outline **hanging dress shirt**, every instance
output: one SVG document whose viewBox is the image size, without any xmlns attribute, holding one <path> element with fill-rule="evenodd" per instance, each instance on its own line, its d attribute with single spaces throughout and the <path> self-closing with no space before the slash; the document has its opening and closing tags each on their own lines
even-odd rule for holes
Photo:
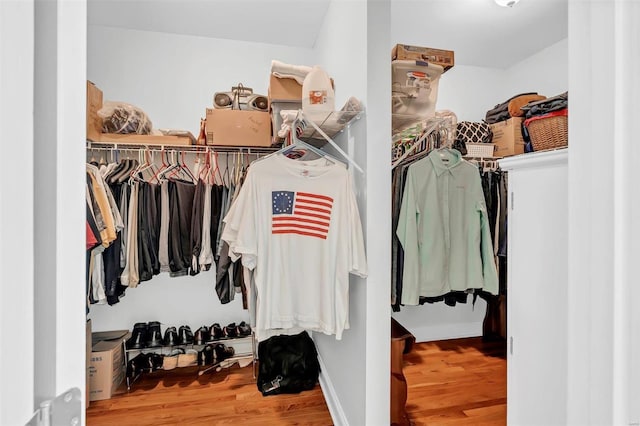
<svg viewBox="0 0 640 426">
<path fill-rule="evenodd" d="M 412 164 L 409 168 L 396 232 L 404 251 L 402 304 L 418 305 L 420 296 L 429 297 L 441 296 L 452 291 L 466 291 L 470 289 L 482 289 L 492 294 L 498 294 L 498 281 L 484 196 L 477 167 L 461 159 L 459 151 L 446 149 L 433 151 L 425 158 Z"/>
</svg>

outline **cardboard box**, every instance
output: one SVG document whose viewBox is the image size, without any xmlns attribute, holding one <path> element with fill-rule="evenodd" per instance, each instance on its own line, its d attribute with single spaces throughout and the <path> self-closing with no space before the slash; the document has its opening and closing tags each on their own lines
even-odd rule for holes
<svg viewBox="0 0 640 426">
<path fill-rule="evenodd" d="M 257 111 L 249 111 L 225 109 L 216 109 L 208 108 L 206 111 L 206 137 L 207 145 L 242 146 L 252 146 L 271 147 L 271 120 L 269 112 Z"/>
<path fill-rule="evenodd" d="M 407 45 L 403 44 L 398 44 L 392 48 L 391 60 L 414 60 L 437 64 L 443 66 L 445 72 L 452 68 L 454 65 L 454 51 Z"/>
<path fill-rule="evenodd" d="M 268 92 L 268 97 L 270 102 L 301 102 L 302 96 L 302 85 L 298 83 L 295 79 L 289 78 L 279 78 L 270 73 L 270 80 Z"/>
<path fill-rule="evenodd" d="M 85 364 L 86 368 L 86 375 L 85 398 L 85 405 L 88 409 L 90 398 L 89 400 L 90 388 L 90 367 L 92 348 L 92 326 L 91 319 L 88 319 L 86 323 L 86 360 Z"/>
<path fill-rule="evenodd" d="M 524 153 L 524 142 L 522 134 L 521 127 L 523 121 L 523 117 L 512 117 L 511 119 L 489 125 L 493 133 L 493 138 L 492 142 L 495 146 L 494 157 L 505 157 Z"/>
<path fill-rule="evenodd" d="M 99 141 L 102 133 L 102 121 L 98 114 L 99 111 L 103 104 L 103 93 L 95 84 L 90 81 L 87 81 L 87 106 L 86 104 L 87 113 L 86 122 L 87 128 L 86 130 L 87 134 L 86 139 L 92 141 Z"/>
<path fill-rule="evenodd" d="M 112 332 L 115 337 L 110 340 L 101 340 L 100 333 L 92 333 L 92 340 L 93 343 L 89 367 L 89 397 L 91 401 L 110 399 L 118 387 L 124 379 L 126 371 L 125 367 L 124 348 L 123 342 L 131 335 L 125 330 L 116 333 Z M 109 336 L 109 334 L 103 333 L 102 336 Z"/>
<path fill-rule="evenodd" d="M 270 102 L 291 102 L 298 103 L 302 102 L 302 85 L 298 83 L 295 79 L 289 78 L 279 78 L 270 73 L 270 80 L 268 92 L 268 97 Z M 335 89 L 334 79 L 330 78 L 332 86 Z"/>
</svg>

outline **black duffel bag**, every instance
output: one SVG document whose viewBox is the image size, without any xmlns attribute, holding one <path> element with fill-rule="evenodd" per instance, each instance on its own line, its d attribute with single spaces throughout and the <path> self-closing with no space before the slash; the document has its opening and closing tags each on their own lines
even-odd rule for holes
<svg viewBox="0 0 640 426">
<path fill-rule="evenodd" d="M 265 396 L 286 393 L 298 393 L 305 390 L 313 389 L 318 382 L 320 370 L 317 351 L 313 341 L 306 331 L 292 336 L 284 335 L 274 336 L 259 343 L 258 350 L 259 368 L 257 382 L 258 390 Z"/>
</svg>

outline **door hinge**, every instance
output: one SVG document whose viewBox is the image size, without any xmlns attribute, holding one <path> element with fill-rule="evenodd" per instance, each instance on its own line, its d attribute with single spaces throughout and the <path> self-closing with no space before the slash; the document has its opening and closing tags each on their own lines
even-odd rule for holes
<svg viewBox="0 0 640 426">
<path fill-rule="evenodd" d="M 514 210 L 514 194 L 515 193 L 511 192 L 511 210 Z"/>
<path fill-rule="evenodd" d="M 42 402 L 39 409 L 35 412 L 33 416 L 26 426 L 79 426 L 81 423 L 81 392 L 79 388 L 72 388 L 53 399 Z"/>
<path fill-rule="evenodd" d="M 509 350 L 511 355 L 513 355 L 513 336 L 510 336 L 510 342 L 509 346 L 510 348 Z"/>
</svg>

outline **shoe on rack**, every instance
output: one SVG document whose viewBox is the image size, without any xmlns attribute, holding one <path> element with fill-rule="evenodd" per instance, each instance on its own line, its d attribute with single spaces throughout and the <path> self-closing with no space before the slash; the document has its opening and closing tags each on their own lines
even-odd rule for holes
<svg viewBox="0 0 640 426">
<path fill-rule="evenodd" d="M 128 380 L 132 381 L 137 377 L 144 372 L 151 371 L 152 367 L 151 369 L 149 354 L 144 353 L 140 353 L 127 362 L 127 367 L 126 376 Z"/>
<path fill-rule="evenodd" d="M 215 353 L 213 344 L 207 344 L 202 350 L 198 352 L 198 366 L 206 366 L 214 364 Z"/>
<path fill-rule="evenodd" d="M 152 321 L 148 323 L 148 328 L 146 346 L 150 348 L 155 347 L 159 347 L 163 346 L 163 341 L 161 331 L 161 326 L 160 322 L 156 321 Z"/>
<path fill-rule="evenodd" d="M 202 326 L 196 331 L 194 339 L 194 344 L 199 345 L 203 345 L 212 339 L 211 338 L 209 328 L 205 326 Z"/>
<path fill-rule="evenodd" d="M 174 346 L 179 344 L 178 333 L 175 327 L 171 326 L 166 329 L 165 332 L 163 340 L 163 344 L 166 346 Z"/>
<path fill-rule="evenodd" d="M 193 344 L 194 338 L 193 334 L 189 326 L 185 325 L 186 326 L 181 326 L 179 329 L 179 336 L 178 341 L 180 345 L 189 345 Z"/>
<path fill-rule="evenodd" d="M 214 348 L 215 350 L 216 356 L 216 360 L 217 362 L 221 362 L 235 355 L 235 351 L 233 347 L 229 347 L 221 343 L 217 343 Z"/>
<path fill-rule="evenodd" d="M 167 370 L 171 370 L 176 368 L 178 363 L 178 356 L 185 353 L 185 350 L 182 348 L 174 348 L 169 355 L 164 356 L 163 360 L 162 369 Z"/>
<path fill-rule="evenodd" d="M 131 337 L 126 341 L 126 349 L 141 349 L 146 347 L 147 338 L 148 334 L 148 325 L 145 323 L 136 323 L 133 328 Z"/>
<path fill-rule="evenodd" d="M 193 349 L 189 349 L 183 354 L 179 354 L 177 358 L 177 367 L 186 367 L 191 366 L 197 364 L 198 352 Z"/>
<path fill-rule="evenodd" d="M 231 323 L 225 327 L 223 329 L 225 337 L 232 338 L 237 337 L 238 335 L 237 328 L 235 323 Z"/>
<path fill-rule="evenodd" d="M 210 334 L 213 340 L 216 340 L 220 339 L 224 337 L 224 333 L 222 328 L 219 323 L 214 323 L 210 328 Z"/>
<path fill-rule="evenodd" d="M 240 322 L 237 327 L 237 332 L 239 336 L 244 337 L 251 335 L 251 327 L 244 321 Z"/>
<path fill-rule="evenodd" d="M 149 353 L 149 363 L 151 366 L 151 371 L 155 371 L 161 369 L 162 369 L 163 365 L 164 355 L 163 355 L 156 353 Z"/>
</svg>

